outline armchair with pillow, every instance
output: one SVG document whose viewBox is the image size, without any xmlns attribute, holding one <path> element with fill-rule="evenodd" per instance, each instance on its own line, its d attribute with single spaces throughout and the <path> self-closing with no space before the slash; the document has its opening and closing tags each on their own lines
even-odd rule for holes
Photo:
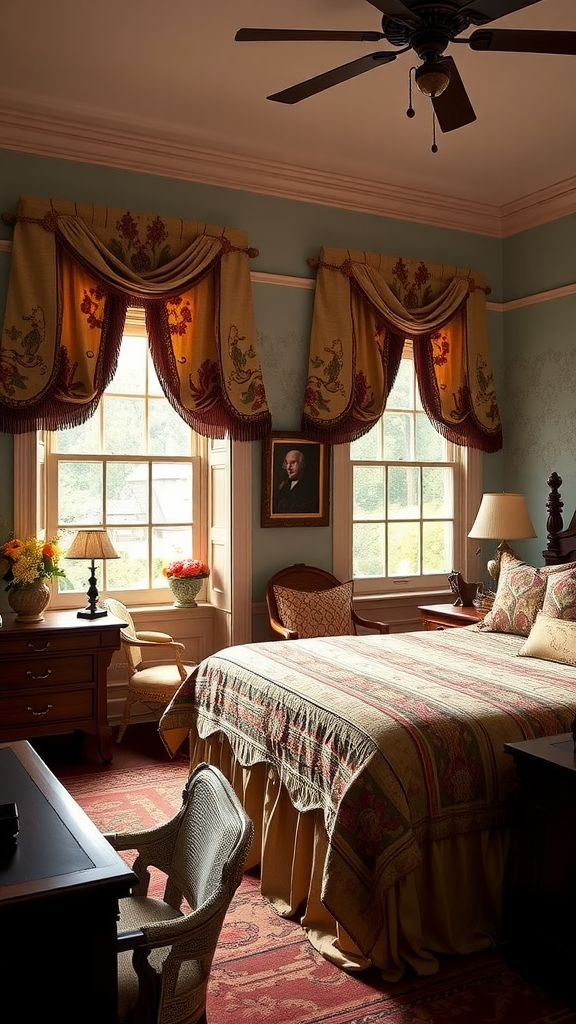
<svg viewBox="0 0 576 1024">
<path fill-rule="evenodd" d="M 389 632 L 389 624 L 362 618 L 353 607 L 353 580 L 343 583 L 326 570 L 300 562 L 279 571 L 269 580 L 266 590 L 266 600 L 272 633 L 284 639 L 306 639 L 314 637 L 357 634 L 357 627 L 384 634 Z"/>
</svg>

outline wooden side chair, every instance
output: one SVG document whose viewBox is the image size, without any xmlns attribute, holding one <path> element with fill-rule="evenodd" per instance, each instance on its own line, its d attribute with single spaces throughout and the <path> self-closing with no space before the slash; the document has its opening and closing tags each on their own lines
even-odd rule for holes
<svg viewBox="0 0 576 1024">
<path fill-rule="evenodd" d="M 121 630 L 122 649 L 125 656 L 128 690 L 116 742 L 121 741 L 130 720 L 133 706 L 138 703 L 143 704 L 158 720 L 184 681 L 192 670 L 193 666 L 184 662 L 184 645 L 165 632 L 137 631 L 130 613 L 121 602 L 111 598 L 103 601 L 103 605 L 114 615 L 127 624 Z M 162 661 L 150 660 L 151 653 L 155 660 L 161 655 Z"/>
<path fill-rule="evenodd" d="M 197 766 L 185 786 L 181 808 L 172 819 L 152 829 L 105 836 L 117 851 L 136 850 L 137 856 L 132 867 L 139 880 L 131 895 L 119 900 L 120 913 L 118 930 L 119 1022 L 133 1024 L 206 1024 L 206 995 L 211 968 L 224 919 L 241 878 L 253 837 L 253 827 L 232 787 L 218 768 L 203 763 Z M 165 880 L 163 896 L 157 899 L 148 895 L 151 867 L 159 870 Z"/>
<path fill-rule="evenodd" d="M 328 571 L 302 563 L 296 563 L 279 571 L 271 577 L 266 588 L 266 600 L 272 633 L 284 639 L 291 639 L 354 634 L 358 632 L 357 627 L 382 634 L 389 634 L 389 624 L 364 618 L 357 613 L 353 606 L 353 581 L 342 582 Z"/>
</svg>

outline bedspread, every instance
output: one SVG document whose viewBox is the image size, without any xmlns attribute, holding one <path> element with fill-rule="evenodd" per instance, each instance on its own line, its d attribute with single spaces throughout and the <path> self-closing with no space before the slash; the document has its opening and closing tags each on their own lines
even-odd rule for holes
<svg viewBox="0 0 576 1024">
<path fill-rule="evenodd" d="M 419 864 L 424 843 L 506 824 L 514 781 L 514 766 L 503 750 L 503 742 L 568 731 L 576 709 L 576 672 L 572 667 L 516 656 L 522 638 L 482 632 L 472 626 L 460 629 L 379 636 L 344 637 L 251 644 L 226 649 L 200 663 L 182 687 L 162 718 L 161 731 L 168 749 L 173 753 L 193 724 L 202 739 L 218 732 L 226 736 L 238 762 L 247 768 L 262 761 L 273 767 L 298 811 L 321 809 L 329 842 L 322 877 L 322 901 L 368 957 L 381 931 L 384 892 Z"/>
</svg>

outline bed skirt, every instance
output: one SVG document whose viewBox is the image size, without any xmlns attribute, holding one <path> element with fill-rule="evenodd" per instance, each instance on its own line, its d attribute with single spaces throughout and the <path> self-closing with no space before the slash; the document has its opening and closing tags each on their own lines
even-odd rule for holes
<svg viewBox="0 0 576 1024">
<path fill-rule="evenodd" d="M 217 733 L 202 741 L 193 729 L 190 735 L 191 770 L 202 761 L 218 766 L 229 780 L 255 826 L 254 840 L 246 868 L 260 866 L 261 892 L 281 916 L 298 918 L 313 946 L 328 960 L 349 971 L 359 971 L 375 965 L 386 981 L 399 981 L 408 965 L 419 975 L 433 974 L 438 968 L 438 954 L 470 954 L 503 941 L 502 911 L 504 876 L 510 837 L 507 829 L 487 829 L 421 846 L 422 863 L 387 891 L 384 910 L 385 928 L 372 949 L 362 951 L 338 923 L 338 907 L 327 908 L 322 901 L 323 866 L 327 850 L 327 836 L 321 811 L 297 812 L 272 767 L 262 762 L 246 769 L 237 762 L 225 737 Z"/>
</svg>

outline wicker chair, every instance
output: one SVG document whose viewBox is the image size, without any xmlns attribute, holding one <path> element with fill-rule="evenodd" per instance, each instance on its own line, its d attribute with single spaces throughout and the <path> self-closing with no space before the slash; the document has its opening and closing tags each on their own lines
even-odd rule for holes
<svg viewBox="0 0 576 1024">
<path fill-rule="evenodd" d="M 253 836 L 253 827 L 231 786 L 217 768 L 202 763 L 194 770 L 184 790 L 182 807 L 172 819 L 148 831 L 106 835 L 116 850 L 136 850 L 138 855 L 132 867 L 139 880 L 131 896 L 121 899 L 118 929 L 119 1021 L 135 1024 L 206 1024 L 206 994 L 213 959 L 224 919 L 240 881 Z M 151 867 L 158 869 L 167 877 L 163 898 L 152 898 L 147 895 Z"/>
<path fill-rule="evenodd" d="M 316 627 L 312 632 L 306 632 L 306 635 L 335 635 L 331 624 L 338 619 L 344 620 L 345 624 L 339 631 L 340 635 L 357 633 L 357 626 L 382 634 L 389 633 L 389 624 L 363 618 L 354 609 L 352 602 L 352 585 L 343 584 L 332 574 L 320 568 L 300 563 L 296 563 L 277 572 L 269 581 L 266 588 L 266 600 L 272 633 L 286 639 L 298 639 L 301 634 L 294 626 L 297 619 L 305 617 L 307 613 L 313 610 Z M 282 616 L 278 607 L 276 587 L 286 588 L 292 591 L 301 591 L 303 595 L 302 606 L 302 614 L 298 613 L 288 621 L 286 615 Z M 332 595 L 337 595 L 337 600 L 343 602 L 343 615 L 332 619 L 328 626 L 328 602 Z M 323 612 L 322 607 L 322 591 L 330 592 L 326 595 L 326 633 L 322 629 Z"/>
<path fill-rule="evenodd" d="M 107 599 L 102 603 L 110 612 L 127 624 L 121 630 L 122 647 L 126 661 L 128 690 L 116 742 L 120 742 L 129 723 L 133 705 L 140 703 L 144 705 L 159 719 L 183 682 L 192 670 L 193 666 L 183 662 L 184 644 L 174 640 L 172 636 L 163 632 L 137 631 L 129 611 L 121 602 L 113 599 Z M 157 658 L 159 650 L 171 660 L 158 663 L 143 659 L 143 651 L 147 657 L 152 650 Z"/>
</svg>

